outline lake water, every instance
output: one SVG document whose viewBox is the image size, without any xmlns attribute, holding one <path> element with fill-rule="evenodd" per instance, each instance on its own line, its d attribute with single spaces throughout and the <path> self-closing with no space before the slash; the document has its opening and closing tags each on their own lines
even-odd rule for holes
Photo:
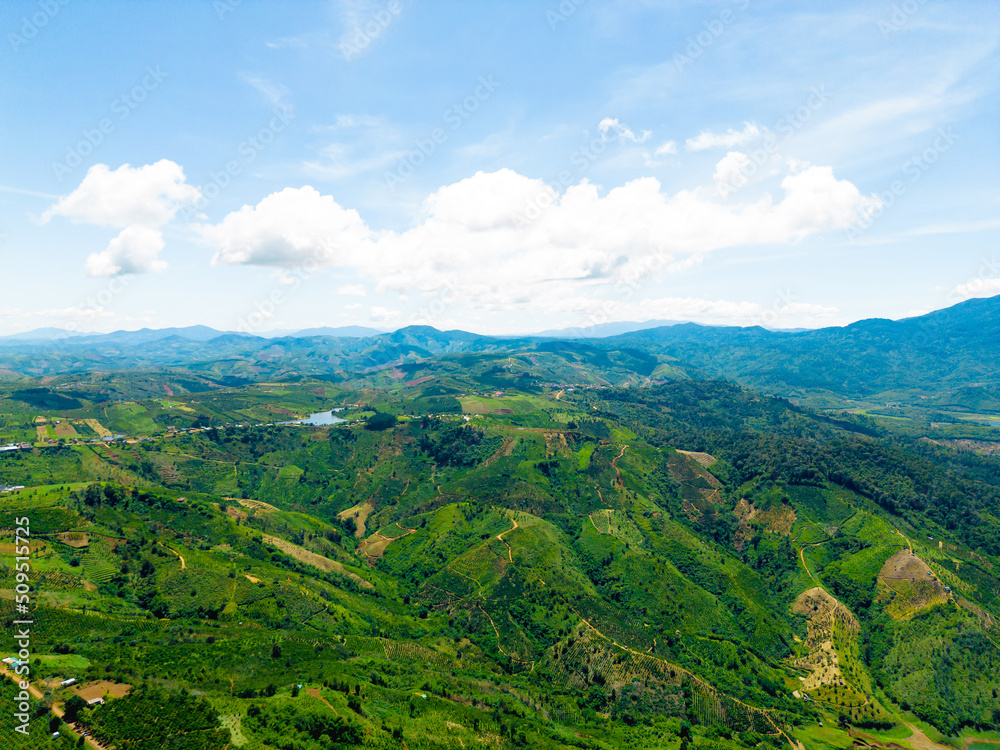
<svg viewBox="0 0 1000 750">
<path fill-rule="evenodd" d="M 285 422 L 281 424 L 297 424 L 317 426 L 333 425 L 334 424 L 345 422 L 347 420 L 334 415 L 334 411 L 341 411 L 341 408 L 328 411 L 315 413 L 304 419 Z"/>
</svg>

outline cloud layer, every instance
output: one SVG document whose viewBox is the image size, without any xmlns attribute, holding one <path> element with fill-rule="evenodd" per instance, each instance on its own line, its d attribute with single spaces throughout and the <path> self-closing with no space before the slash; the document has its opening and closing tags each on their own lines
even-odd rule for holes
<svg viewBox="0 0 1000 750">
<path fill-rule="evenodd" d="M 601 293 L 690 267 L 714 250 L 743 246 L 784 244 L 849 225 L 876 203 L 876 198 L 863 196 L 851 182 L 837 179 L 830 167 L 804 165 L 783 176 L 779 200 L 769 195 L 739 206 L 721 201 L 702 188 L 668 195 L 655 178 L 639 178 L 606 192 L 585 180 L 560 193 L 546 183 L 506 169 L 481 173 L 441 188 L 426 198 L 417 221 L 409 230 L 377 232 L 367 225 L 358 213 L 311 187 L 287 188 L 226 216 L 220 223 L 200 226 L 202 237 L 215 249 L 214 263 L 255 265 L 288 268 L 312 264 L 349 269 L 373 280 L 379 290 L 435 292 L 458 288 L 470 304 L 485 310 L 521 308 L 547 311 L 584 312 Z"/>
</svg>

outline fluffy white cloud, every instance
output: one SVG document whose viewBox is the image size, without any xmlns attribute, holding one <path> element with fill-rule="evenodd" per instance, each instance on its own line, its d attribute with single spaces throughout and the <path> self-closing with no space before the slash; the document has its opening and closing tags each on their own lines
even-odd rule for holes
<svg viewBox="0 0 1000 750">
<path fill-rule="evenodd" d="M 659 156 L 669 155 L 677 153 L 677 145 L 675 141 L 667 141 L 656 149 L 654 153 Z"/>
<path fill-rule="evenodd" d="M 287 188 L 264 198 L 256 207 L 246 206 L 228 215 L 218 225 L 202 225 L 198 228 L 203 237 L 218 248 L 212 264 L 246 264 L 283 267 L 363 264 L 363 255 L 370 252 L 371 233 L 356 211 L 342 208 L 331 196 L 324 196 L 309 185 L 302 188 Z"/>
<path fill-rule="evenodd" d="M 159 230 L 134 225 L 125 229 L 110 242 L 106 250 L 90 255 L 86 262 L 86 270 L 89 276 L 109 276 L 150 272 L 159 272 L 165 269 L 167 264 L 159 259 L 159 254 L 164 246 L 163 236 Z"/>
<path fill-rule="evenodd" d="M 135 168 L 127 163 L 112 171 L 106 164 L 97 164 L 91 167 L 76 190 L 62 198 L 41 216 L 45 223 L 55 216 L 63 216 L 75 222 L 115 227 L 139 226 L 159 227 L 171 220 L 182 206 L 195 203 L 200 197 L 200 189 L 186 183 L 182 166 L 165 159 L 152 164 Z"/>
<path fill-rule="evenodd" d="M 731 128 L 724 133 L 718 134 L 705 131 L 695 137 L 686 139 L 685 145 L 688 151 L 697 151 L 720 147 L 729 148 L 743 144 L 761 136 L 765 133 L 754 123 L 746 122 L 743 131 L 737 131 Z"/>
<path fill-rule="evenodd" d="M 604 139 L 607 140 L 610 133 L 614 131 L 620 141 L 630 141 L 634 143 L 641 143 L 646 141 L 651 135 L 651 131 L 643 131 L 642 136 L 636 136 L 632 130 L 622 123 L 616 118 L 604 118 L 599 123 L 598 127 Z"/>
<path fill-rule="evenodd" d="M 749 156 L 744 153 L 736 151 L 731 151 L 717 163 L 713 177 L 717 184 L 733 186 L 741 185 L 746 179 L 743 173 L 751 163 Z"/>
<path fill-rule="evenodd" d="M 953 295 L 961 299 L 966 299 L 976 297 L 988 297 L 1000 294 L 1000 278 L 978 278 L 969 282 L 962 284 L 956 286 L 953 291 Z"/>
<path fill-rule="evenodd" d="M 167 265 L 158 257 L 165 244 L 158 228 L 171 221 L 183 206 L 195 204 L 201 197 L 200 189 L 187 183 L 182 167 L 172 161 L 164 159 L 152 164 L 136 167 L 125 164 L 114 170 L 103 164 L 97 164 L 90 168 L 77 188 L 48 209 L 41 217 L 43 224 L 56 216 L 68 217 L 72 222 L 124 228 L 104 251 L 90 254 L 86 262 L 86 272 L 92 276 L 105 276 L 162 271 Z"/>
<path fill-rule="evenodd" d="M 812 234 L 847 227 L 875 204 L 876 199 L 864 197 L 851 182 L 836 179 L 830 167 L 807 166 L 784 177 L 779 201 L 767 195 L 745 204 L 722 202 L 701 188 L 666 195 L 656 178 L 639 178 L 604 193 L 586 180 L 559 192 L 544 182 L 505 169 L 491 173 L 481 172 L 427 196 L 419 220 L 407 231 L 375 233 L 356 213 L 310 187 L 283 190 L 227 216 L 218 224 L 201 227 L 202 234 L 216 249 L 215 262 L 293 267 L 311 262 L 348 268 L 376 282 L 378 291 L 445 293 L 450 303 L 482 310 L 519 309 L 582 312 L 562 306 L 567 301 L 600 297 L 600 290 L 662 276 L 697 264 L 709 252 L 723 248 L 794 242 Z"/>
<path fill-rule="evenodd" d="M 373 322 L 380 323 L 388 323 L 399 319 L 402 315 L 401 311 L 397 310 L 389 309 L 379 306 L 375 306 L 371 308 L 370 314 L 370 318 Z"/>
</svg>

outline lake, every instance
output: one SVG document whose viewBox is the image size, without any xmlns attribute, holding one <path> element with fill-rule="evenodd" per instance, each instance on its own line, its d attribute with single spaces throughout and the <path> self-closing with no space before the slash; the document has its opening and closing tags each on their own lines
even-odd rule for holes
<svg viewBox="0 0 1000 750">
<path fill-rule="evenodd" d="M 315 413 L 306 418 L 282 423 L 280 424 L 289 425 L 297 424 L 317 426 L 331 425 L 344 422 L 347 420 L 334 415 L 334 411 L 341 411 L 341 409 L 335 409 L 333 410 Z"/>
</svg>

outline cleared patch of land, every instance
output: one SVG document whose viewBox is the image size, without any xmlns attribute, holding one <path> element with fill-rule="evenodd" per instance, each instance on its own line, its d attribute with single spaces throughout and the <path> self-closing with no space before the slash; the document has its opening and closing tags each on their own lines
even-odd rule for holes
<svg viewBox="0 0 1000 750">
<path fill-rule="evenodd" d="M 324 571 L 335 571 L 350 578 L 363 587 L 373 589 L 373 584 L 354 573 L 347 570 L 342 564 L 298 546 L 278 537 L 263 534 L 262 538 L 264 542 L 277 548 L 295 559 Z"/>
<path fill-rule="evenodd" d="M 370 514 L 374 508 L 371 502 L 367 500 L 336 514 L 339 520 L 343 521 L 349 518 L 353 519 L 356 527 L 355 534 L 356 539 L 364 537 L 366 530 L 366 522 Z"/>
<path fill-rule="evenodd" d="M 98 436 L 102 438 L 111 436 L 113 434 L 108 430 L 96 419 L 91 418 L 83 420 Z"/>
<path fill-rule="evenodd" d="M 677 448 L 677 452 L 690 457 L 706 468 L 710 467 L 716 463 L 718 459 L 707 453 L 701 452 L 684 451 Z"/>
<path fill-rule="evenodd" d="M 118 698 L 123 697 L 131 691 L 132 685 L 125 683 L 117 683 L 106 680 L 101 680 L 82 684 L 72 688 L 73 692 L 88 701 L 97 698 Z"/>
<path fill-rule="evenodd" d="M 80 437 L 72 425 L 68 420 L 62 420 L 55 425 L 55 433 L 57 437 L 69 438 Z"/>
<path fill-rule="evenodd" d="M 948 594 L 944 586 L 926 563 L 906 548 L 898 552 L 886 561 L 879 573 L 878 579 L 882 587 L 879 596 L 882 601 L 889 601 L 885 611 L 893 618 L 899 620 L 908 620 L 920 612 L 947 601 Z"/>
<path fill-rule="evenodd" d="M 244 507 L 250 508 L 264 513 L 278 511 L 276 507 L 267 503 L 259 501 L 247 499 L 229 498 L 224 498 L 225 500 L 237 502 Z"/>
</svg>

